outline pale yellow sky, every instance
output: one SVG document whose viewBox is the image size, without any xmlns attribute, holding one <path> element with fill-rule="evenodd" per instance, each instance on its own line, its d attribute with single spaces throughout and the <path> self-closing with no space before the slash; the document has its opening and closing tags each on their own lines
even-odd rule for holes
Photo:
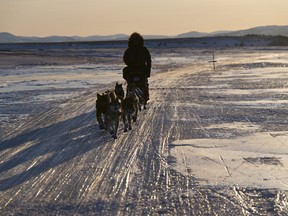
<svg viewBox="0 0 288 216">
<path fill-rule="evenodd" d="M 210 32 L 220 30 L 237 30 L 266 25 L 288 25 L 288 0 L 0 0 L 0 32 L 8 32 L 20 36 L 48 36 L 55 35 L 72 36 L 107 35 L 120 33 L 129 34 L 136 31 L 144 35 L 154 34 L 167 35 L 175 35 L 192 31 Z"/>
</svg>

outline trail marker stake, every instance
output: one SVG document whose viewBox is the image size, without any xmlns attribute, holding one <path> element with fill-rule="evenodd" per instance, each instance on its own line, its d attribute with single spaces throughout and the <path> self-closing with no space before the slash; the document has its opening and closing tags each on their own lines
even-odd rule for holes
<svg viewBox="0 0 288 216">
<path fill-rule="evenodd" d="M 208 62 L 212 62 L 213 64 L 213 68 L 215 72 L 216 67 L 215 63 L 218 61 L 215 60 L 214 53 L 213 51 L 212 55 L 213 53 L 213 60 L 212 61 L 208 61 Z"/>
</svg>

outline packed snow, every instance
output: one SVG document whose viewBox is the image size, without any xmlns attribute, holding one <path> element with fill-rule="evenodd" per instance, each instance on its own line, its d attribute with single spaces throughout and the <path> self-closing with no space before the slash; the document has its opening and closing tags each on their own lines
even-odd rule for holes
<svg viewBox="0 0 288 216">
<path fill-rule="evenodd" d="M 123 124 L 119 125 L 118 140 L 113 140 L 108 133 L 99 129 L 95 117 L 95 101 L 97 93 L 113 88 L 117 81 L 126 85 L 122 77 L 122 69 L 125 65 L 122 61 L 123 47 L 97 48 L 90 49 L 86 45 L 82 50 L 70 48 L 68 53 L 55 45 L 52 50 L 27 49 L 23 48 L 0 51 L 0 133 L 0 213 L 4 215 L 14 214 L 33 215 L 215 215 L 288 215 L 288 155 L 288 56 L 286 48 L 265 47 L 233 48 L 222 47 L 217 49 L 184 47 L 182 43 L 179 48 L 172 47 L 150 46 L 153 66 L 152 74 L 149 79 L 150 87 L 150 99 L 147 110 L 140 112 L 139 120 L 134 125 L 132 131 L 123 133 Z M 213 52 L 217 61 L 215 71 L 211 62 Z"/>
</svg>

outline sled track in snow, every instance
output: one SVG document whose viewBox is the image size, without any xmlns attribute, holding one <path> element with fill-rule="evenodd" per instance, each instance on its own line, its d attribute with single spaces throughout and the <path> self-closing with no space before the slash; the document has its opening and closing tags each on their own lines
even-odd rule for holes
<svg viewBox="0 0 288 216">
<path fill-rule="evenodd" d="M 171 144 L 177 139 L 206 138 L 216 135 L 205 127 L 208 120 L 202 116 L 212 110 L 209 100 L 213 95 L 205 95 L 201 89 L 196 87 L 188 88 L 194 84 L 196 78 L 203 85 L 209 85 L 211 72 L 204 64 L 202 67 L 182 69 L 153 76 L 150 82 L 150 95 L 151 101 L 148 109 L 140 112 L 138 121 L 132 125 L 133 129 L 123 134 L 123 124 L 119 127 L 119 138 L 115 141 L 106 131 L 100 131 L 95 123 L 95 106 L 96 92 L 89 91 L 81 97 L 69 100 L 58 107 L 45 111 L 7 136 L 1 143 L 0 177 L 0 211 L 6 214 L 41 215 L 192 215 L 256 215 L 275 214 L 283 215 L 287 214 L 287 200 L 286 195 L 275 190 L 266 190 L 232 187 L 205 187 L 198 184 L 197 180 L 187 168 L 187 175 L 183 175 L 174 169 L 175 159 L 170 153 Z M 214 108 L 215 116 L 214 121 L 225 121 L 226 114 L 234 109 L 228 106 Z M 242 113 L 242 118 L 251 123 L 248 117 Z M 206 107 L 204 111 L 200 109 L 200 105 Z M 182 159 L 184 164 L 186 159 L 183 153 Z M 209 99 L 203 101 L 204 96 Z M 223 114 L 217 116 L 218 111 Z"/>
</svg>

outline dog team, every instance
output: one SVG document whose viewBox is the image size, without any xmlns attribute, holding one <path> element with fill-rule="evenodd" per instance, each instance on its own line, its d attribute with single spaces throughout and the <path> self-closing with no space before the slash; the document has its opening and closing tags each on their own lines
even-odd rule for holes
<svg viewBox="0 0 288 216">
<path fill-rule="evenodd" d="M 127 132 L 128 128 L 131 131 L 132 127 L 131 121 L 136 122 L 138 114 L 138 111 L 141 111 L 143 105 L 146 110 L 146 102 L 144 99 L 142 91 L 133 83 L 129 83 L 127 86 L 126 96 L 124 98 L 125 92 L 124 94 L 123 86 L 117 82 L 114 89 L 108 90 L 101 94 L 97 93 L 96 106 L 96 118 L 100 129 L 108 130 L 114 139 L 117 139 L 117 134 L 119 123 L 122 118 L 124 126 L 124 132 Z"/>
</svg>

